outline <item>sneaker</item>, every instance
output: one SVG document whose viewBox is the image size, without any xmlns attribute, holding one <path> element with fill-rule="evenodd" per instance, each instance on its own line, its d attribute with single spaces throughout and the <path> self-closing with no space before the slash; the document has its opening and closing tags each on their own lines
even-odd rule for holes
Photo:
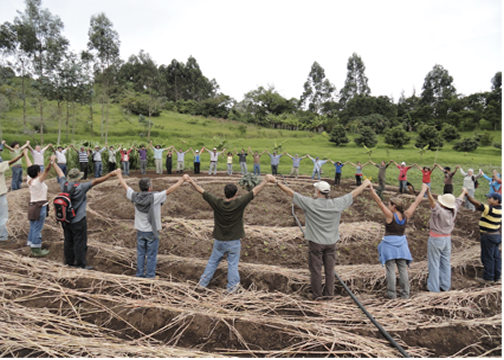
<svg viewBox="0 0 504 360">
<path fill-rule="evenodd" d="M 31 248 L 31 255 L 35 257 L 43 257 L 48 255 L 49 254 L 49 250 L 43 250 L 40 248 Z"/>
</svg>

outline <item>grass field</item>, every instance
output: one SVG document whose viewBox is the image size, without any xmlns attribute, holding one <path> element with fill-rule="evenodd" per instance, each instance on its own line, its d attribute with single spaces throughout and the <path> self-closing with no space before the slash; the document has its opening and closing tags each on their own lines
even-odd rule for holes
<svg viewBox="0 0 504 360">
<path fill-rule="evenodd" d="M 335 147 L 326 136 L 309 132 L 271 129 L 248 125 L 244 128 L 242 123 L 219 119 L 210 119 L 164 111 L 158 118 L 152 118 L 154 125 L 152 131 L 151 140 L 164 146 L 173 145 L 184 150 L 188 148 L 199 149 L 204 145 L 210 148 L 217 144 L 214 138 L 226 139 L 229 148 L 239 150 L 243 147 L 262 152 L 267 147 L 271 152 L 275 142 L 279 144 L 283 142 L 283 151 L 302 156 L 308 153 L 314 157 L 329 158 L 335 161 L 368 162 L 368 155 L 353 142 L 343 147 Z M 471 167 L 477 172 L 480 168 L 488 175 L 494 168 L 501 172 L 502 151 L 491 146 L 481 147 L 470 153 L 461 153 L 452 150 L 452 144 L 446 143 L 438 153 L 430 151 L 424 154 L 422 159 L 413 144 L 416 133 L 411 133 L 413 140 L 402 149 L 398 150 L 384 143 L 383 136 L 379 136 L 378 147 L 371 157 L 374 162 L 393 159 L 399 163 L 403 161 L 409 165 L 414 163 L 431 166 L 435 161 L 443 166 L 449 166 L 453 168 L 459 163 L 465 171 Z M 125 116 L 117 105 L 111 105 L 109 116 L 109 132 L 108 143 L 117 147 L 119 143 L 126 145 L 146 143 L 146 137 L 140 137 L 140 133 L 147 133 L 146 129 L 139 124 L 137 115 Z M 65 118 L 62 119 L 61 143 L 65 145 L 70 143 L 79 144 L 86 142 L 90 144 L 100 144 L 100 107 L 95 105 L 93 116 L 93 134 L 91 134 L 89 122 L 89 110 L 85 108 L 78 108 L 76 119 L 75 135 L 72 141 L 72 118 L 69 122 L 69 137 L 67 141 L 65 130 Z M 15 109 L 7 114 L 6 120 L 2 122 L 3 138 L 9 143 L 16 140 L 22 143 L 29 139 L 33 145 L 40 142 L 40 134 L 23 134 L 22 117 L 22 109 Z M 57 143 L 58 135 L 58 120 L 52 107 L 46 107 L 47 120 L 43 143 Z M 442 192 L 443 178 L 441 171 L 435 170 L 432 176 L 432 188 L 434 192 Z M 418 189 L 421 184 L 421 172 L 414 167 L 408 174 L 408 179 Z M 279 166 L 279 173 L 286 174 L 290 172 L 292 161 L 284 155 Z M 300 174 L 311 174 L 314 165 L 308 158 L 301 161 Z M 387 184 L 397 184 L 398 170 L 392 165 L 387 172 Z M 362 172 L 376 182 L 378 169 L 368 164 Z M 270 172 L 269 156 L 265 153 L 261 159 L 261 173 Z M 349 164 L 343 168 L 342 178 L 353 178 L 356 169 Z M 334 178 L 334 166 L 328 162 L 323 168 L 323 177 Z M 480 189 L 475 195 L 482 200 L 483 193 L 488 191 L 488 183 L 482 178 Z M 27 122 L 36 123 L 38 114 L 34 108 L 28 110 Z M 204 153 L 201 157 L 203 171 L 209 167 L 209 155 Z M 454 186 L 457 190 L 462 184 L 463 177 L 458 173 L 454 179 Z M 501 142 L 502 131 L 493 132 L 494 142 Z M 186 167 L 191 168 L 192 154 L 188 153 L 186 157 Z M 219 162 L 218 170 L 225 170 L 226 166 L 224 157 Z M 239 170 L 238 158 L 234 157 L 234 171 Z M 4 160 L 10 159 L 9 151 L 3 151 Z M 69 165 L 76 164 L 76 157 L 73 153 Z M 248 167 L 252 171 L 252 160 L 249 156 Z M 473 136 L 470 131 L 461 135 L 466 137 Z M 349 134 L 349 138 L 353 140 L 354 135 Z"/>
</svg>

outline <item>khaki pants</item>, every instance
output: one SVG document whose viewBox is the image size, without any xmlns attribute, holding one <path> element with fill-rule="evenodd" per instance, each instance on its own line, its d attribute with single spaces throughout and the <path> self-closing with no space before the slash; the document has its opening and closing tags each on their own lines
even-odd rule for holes
<svg viewBox="0 0 504 360">
<path fill-rule="evenodd" d="M 156 174 L 162 174 L 162 172 L 163 160 L 161 159 L 155 159 L 156 170 Z"/>
<path fill-rule="evenodd" d="M 294 172 L 295 174 L 297 179 L 299 175 L 299 167 L 292 167 L 290 174 L 290 176 L 293 176 Z"/>
<path fill-rule="evenodd" d="M 184 169 L 184 162 L 182 161 L 178 161 L 177 164 L 177 171 L 183 171 Z"/>
</svg>

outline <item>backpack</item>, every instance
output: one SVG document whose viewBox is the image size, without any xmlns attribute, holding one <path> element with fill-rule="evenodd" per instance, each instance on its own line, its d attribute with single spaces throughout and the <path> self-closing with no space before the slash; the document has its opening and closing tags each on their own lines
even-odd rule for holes
<svg viewBox="0 0 504 360">
<path fill-rule="evenodd" d="M 75 183 L 69 191 L 67 190 L 68 182 L 66 182 L 64 191 L 57 195 L 53 201 L 55 213 L 56 220 L 63 223 L 69 223 L 76 215 L 75 209 L 73 208 L 71 199 L 79 183 Z"/>
<path fill-rule="evenodd" d="M 475 188 L 478 188 L 479 184 L 477 179 L 476 181 L 473 175 L 472 178 L 474 185 Z"/>
</svg>

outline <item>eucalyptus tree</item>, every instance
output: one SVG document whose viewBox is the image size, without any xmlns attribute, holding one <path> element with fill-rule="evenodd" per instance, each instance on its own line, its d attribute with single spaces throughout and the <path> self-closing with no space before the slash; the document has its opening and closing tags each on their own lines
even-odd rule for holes
<svg viewBox="0 0 504 360">
<path fill-rule="evenodd" d="M 113 28 L 113 23 L 108 19 L 104 13 L 99 14 L 91 17 L 90 23 L 90 27 L 88 31 L 89 40 L 87 45 L 89 51 L 94 53 L 96 62 L 95 69 L 101 75 L 100 78 L 102 85 L 102 101 L 101 134 L 101 139 L 103 142 L 104 132 L 104 118 L 106 123 L 105 136 L 105 142 L 107 141 L 108 131 L 109 90 L 114 78 L 115 73 L 120 63 L 119 54 L 120 42 L 118 33 Z"/>
<path fill-rule="evenodd" d="M 323 108 L 323 104 L 334 100 L 334 93 L 336 90 L 335 86 L 326 78 L 324 69 L 315 61 L 312 66 L 306 82 L 303 85 L 304 91 L 300 98 L 300 106 L 316 114 L 321 114 Z"/>
<path fill-rule="evenodd" d="M 365 74 L 365 66 L 360 56 L 355 53 L 353 53 L 351 57 L 349 57 L 347 65 L 347 75 L 344 86 L 340 91 L 340 102 L 344 107 L 350 99 L 351 100 L 354 96 L 359 95 L 367 96 L 370 95 L 371 91 L 368 85 L 368 79 Z"/>
</svg>

